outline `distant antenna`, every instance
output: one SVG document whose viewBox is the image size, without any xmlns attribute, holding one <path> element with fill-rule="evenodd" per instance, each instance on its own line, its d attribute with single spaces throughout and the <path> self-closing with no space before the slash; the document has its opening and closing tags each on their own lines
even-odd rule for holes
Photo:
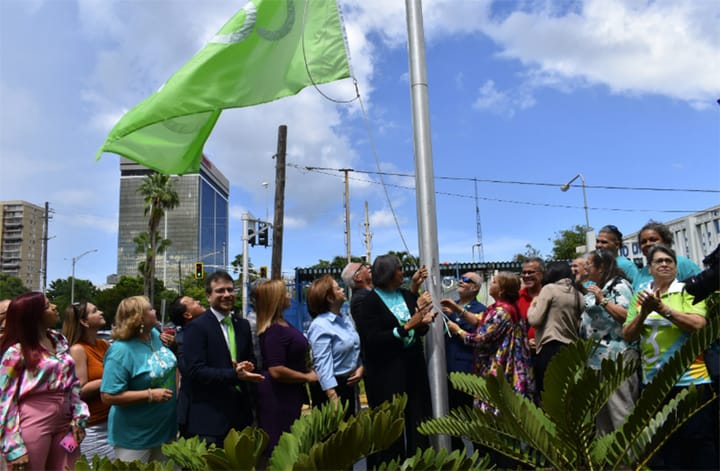
<svg viewBox="0 0 720 471">
<path fill-rule="evenodd" d="M 478 182 L 476 178 L 474 180 L 475 201 L 476 217 L 476 230 L 477 242 L 475 246 L 479 247 L 478 248 L 478 261 L 483 263 L 484 259 L 484 253 L 482 239 L 482 233 L 480 211 L 479 207 L 478 190 Z"/>
</svg>

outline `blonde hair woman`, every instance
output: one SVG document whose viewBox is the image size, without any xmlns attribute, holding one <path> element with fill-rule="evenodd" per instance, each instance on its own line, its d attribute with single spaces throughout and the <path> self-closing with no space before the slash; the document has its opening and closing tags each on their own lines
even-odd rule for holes
<svg viewBox="0 0 720 471">
<path fill-rule="evenodd" d="M 96 455 L 103 456 L 114 459 L 113 449 L 107 442 L 107 423 L 110 406 L 102 402 L 100 395 L 100 388 L 103 371 L 103 359 L 110 343 L 97 337 L 98 331 L 105 326 L 106 322 L 101 311 L 93 304 L 89 302 L 80 302 L 66 307 L 63 325 L 63 333 L 67 339 L 70 346 L 70 354 L 75 362 L 75 370 L 81 386 L 81 397 L 88 405 L 90 413 L 86 435 L 80 447 L 81 453 L 89 459 Z"/>
<path fill-rule="evenodd" d="M 112 332 L 113 342 L 106 354 L 101 387 L 102 401 L 111 405 L 108 426 L 108 442 L 115 447 L 116 457 L 124 461 L 165 460 L 161 452 L 161 445 L 174 439 L 177 431 L 176 416 L 176 357 L 161 341 L 158 331 L 153 328 L 157 322 L 155 311 L 144 296 L 135 296 L 124 299 L 118 307 Z"/>
<path fill-rule="evenodd" d="M 317 373 L 307 367 L 309 343 L 302 333 L 285 320 L 283 313 L 290 305 L 290 297 L 283 280 L 270 280 L 256 287 L 256 299 L 257 327 L 263 363 L 262 373 L 266 379 L 258 384 L 258 424 L 270 435 L 270 443 L 265 452 L 268 456 L 277 443 L 281 434 L 289 430 L 292 423 L 300 416 L 302 405 L 307 399 L 305 383 L 318 381 Z"/>
</svg>

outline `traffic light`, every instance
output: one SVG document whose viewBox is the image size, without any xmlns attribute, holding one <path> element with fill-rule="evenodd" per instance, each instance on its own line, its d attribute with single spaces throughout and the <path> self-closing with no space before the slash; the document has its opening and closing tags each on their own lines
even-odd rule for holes
<svg viewBox="0 0 720 471">
<path fill-rule="evenodd" d="M 204 267 L 203 262 L 196 262 L 195 265 L 195 271 L 194 275 L 195 279 L 203 279 L 204 277 Z"/>
<path fill-rule="evenodd" d="M 269 234 L 269 224 L 265 222 L 260 222 L 258 225 L 258 232 L 257 241 L 258 245 L 266 247 L 268 246 Z"/>
<path fill-rule="evenodd" d="M 266 266 L 260 266 L 259 271 L 260 278 L 268 278 L 268 267 Z"/>
<path fill-rule="evenodd" d="M 251 225 L 248 225 L 247 239 L 249 244 L 252 246 L 256 246 L 256 233 L 255 222 L 252 222 Z"/>
</svg>

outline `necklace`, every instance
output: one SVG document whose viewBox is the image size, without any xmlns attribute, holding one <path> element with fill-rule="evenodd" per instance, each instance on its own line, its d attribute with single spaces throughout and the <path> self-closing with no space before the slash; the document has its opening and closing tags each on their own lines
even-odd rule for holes
<svg viewBox="0 0 720 471">
<path fill-rule="evenodd" d="M 167 363 L 164 360 L 160 355 L 160 352 L 155 350 L 153 346 L 152 337 L 147 341 L 141 341 L 143 344 L 149 347 L 152 353 L 152 357 L 156 360 L 160 367 L 164 369 L 167 367 Z"/>
</svg>

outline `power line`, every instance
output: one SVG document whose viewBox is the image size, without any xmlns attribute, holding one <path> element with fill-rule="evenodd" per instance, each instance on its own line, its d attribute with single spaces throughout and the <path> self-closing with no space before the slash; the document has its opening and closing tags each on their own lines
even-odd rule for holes
<svg viewBox="0 0 720 471">
<path fill-rule="evenodd" d="M 704 189 L 672 188 L 638 187 L 619 186 L 597 185 L 586 185 L 586 188 L 610 190 L 643 191 L 676 192 L 720 193 L 720 190 Z M 434 176 L 438 180 L 461 181 L 474 182 L 474 181 L 486 183 L 523 185 L 533 186 L 556 187 L 561 187 L 563 183 L 534 182 L 490 179 L 483 179 L 472 177 L 464 177 Z M 352 169 L 353 172 L 364 174 L 370 174 L 415 178 L 414 174 L 394 172 L 386 172 L 359 170 Z M 319 170 L 330 171 L 339 171 L 340 169 L 325 167 L 304 166 L 303 168 L 309 171 Z M 296 165 L 297 169 L 302 166 Z"/>
<path fill-rule="evenodd" d="M 581 209 L 584 207 L 564 204 L 555 204 L 516 200 L 511 200 L 478 196 L 477 198 L 484 201 L 531 206 L 546 207 L 569 209 Z M 687 214 L 702 211 L 697 209 L 687 210 L 647 209 L 609 208 L 597 207 L 589 207 L 588 209 L 593 210 L 615 212 L 643 212 Z M 338 178 L 341 176 L 336 173 L 340 169 L 306 166 L 288 163 L 288 166 L 304 171 L 317 173 Z M 436 191 L 436 194 L 446 196 L 469 199 L 473 199 L 476 197 L 466 194 L 461 194 L 448 192 Z M 413 177 L 415 175 L 386 172 L 379 172 L 359 171 L 353 170 L 354 172 L 368 174 L 380 173 L 386 175 L 409 177 Z M 385 182 L 385 186 L 408 190 L 415 190 L 415 186 L 409 186 L 389 183 Z M 374 180 L 354 177 L 349 177 L 349 179 L 361 182 L 375 184 L 383 184 Z M 531 184 L 543 186 L 562 186 L 551 184 L 541 184 L 526 182 L 522 184 Z M 463 178 L 463 180 L 473 181 L 473 178 Z M 501 181 L 501 183 L 514 183 L 507 181 Z M 682 190 L 672 189 L 668 191 L 680 191 Z M 634 188 L 634 190 L 640 190 L 640 188 Z M 477 179 L 479 181 L 489 181 Z"/>
</svg>

